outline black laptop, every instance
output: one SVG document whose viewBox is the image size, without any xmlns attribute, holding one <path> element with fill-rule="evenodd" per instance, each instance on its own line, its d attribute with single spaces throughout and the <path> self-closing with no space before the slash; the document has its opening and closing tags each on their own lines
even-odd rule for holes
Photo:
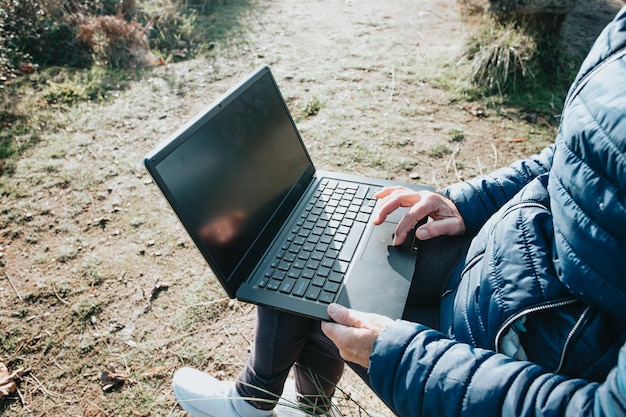
<svg viewBox="0 0 626 417">
<path fill-rule="evenodd" d="M 377 204 L 373 194 L 382 187 L 399 183 L 378 179 L 316 170 L 269 68 L 264 66 L 257 69 L 174 135 L 162 143 L 144 158 L 145 165 L 228 295 L 249 302 L 329 321 L 326 309 L 329 303 L 336 302 L 358 310 L 382 314 L 395 319 L 402 315 L 414 270 L 417 250 L 412 237 L 401 247 L 392 247 L 392 236 L 403 211 L 394 212 L 384 224 L 375 227 L 369 219 Z M 417 190 L 430 188 L 422 186 L 402 184 Z"/>
</svg>

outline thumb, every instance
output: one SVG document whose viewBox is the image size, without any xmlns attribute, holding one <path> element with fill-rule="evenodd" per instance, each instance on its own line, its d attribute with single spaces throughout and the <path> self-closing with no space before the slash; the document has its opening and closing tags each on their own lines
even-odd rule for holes
<svg viewBox="0 0 626 417">
<path fill-rule="evenodd" d="M 419 227 L 416 231 L 417 238 L 421 240 L 425 240 L 444 235 L 459 235 L 464 233 L 465 229 L 463 221 L 457 218 L 445 218 L 447 219 L 436 220 L 425 224 Z"/>
<path fill-rule="evenodd" d="M 360 327 L 361 322 L 356 316 L 352 314 L 352 310 L 349 309 L 339 304 L 333 303 L 328 306 L 327 311 L 331 319 L 337 323 L 350 327 Z"/>
</svg>

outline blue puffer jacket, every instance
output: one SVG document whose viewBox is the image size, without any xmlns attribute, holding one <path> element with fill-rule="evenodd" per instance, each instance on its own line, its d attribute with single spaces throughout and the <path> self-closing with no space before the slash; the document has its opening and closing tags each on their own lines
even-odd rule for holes
<svg viewBox="0 0 626 417">
<path fill-rule="evenodd" d="M 598 38 L 569 93 L 556 142 L 541 153 L 492 174 L 449 187 L 442 193 L 453 200 L 462 214 L 469 232 L 475 235 L 465 259 L 456 267 L 441 303 L 441 332 L 417 324 L 399 321 L 388 327 L 379 337 L 372 353 L 369 371 L 372 388 L 399 416 L 626 416 L 626 7 Z M 506 347 L 513 343 L 517 350 Z"/>
</svg>

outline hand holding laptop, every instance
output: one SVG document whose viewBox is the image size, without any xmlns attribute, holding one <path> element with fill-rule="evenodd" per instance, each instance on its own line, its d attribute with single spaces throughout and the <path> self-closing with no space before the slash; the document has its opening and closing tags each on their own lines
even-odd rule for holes
<svg viewBox="0 0 626 417">
<path fill-rule="evenodd" d="M 365 368 L 369 368 L 369 361 L 374 345 L 380 334 L 389 324 L 393 322 L 390 318 L 376 314 L 366 313 L 348 309 L 338 304 L 331 304 L 328 308 L 328 313 L 333 322 L 322 322 L 321 329 L 335 344 L 339 350 L 341 356 L 344 360 L 358 364 Z"/>
</svg>

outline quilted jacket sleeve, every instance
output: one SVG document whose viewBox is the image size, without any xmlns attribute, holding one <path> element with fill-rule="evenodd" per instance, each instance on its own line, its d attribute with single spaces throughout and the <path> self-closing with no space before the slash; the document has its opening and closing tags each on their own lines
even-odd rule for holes
<svg viewBox="0 0 626 417">
<path fill-rule="evenodd" d="M 617 365 L 603 383 L 594 383 L 579 379 L 571 379 L 547 372 L 542 368 L 529 362 L 515 360 L 504 355 L 487 350 L 479 349 L 447 339 L 443 334 L 418 324 L 398 321 L 387 328 L 379 338 L 372 353 L 369 371 L 373 389 L 396 414 L 402 417 L 417 416 L 493 417 L 500 416 L 531 417 L 626 416 L 626 344 L 621 348 Z"/>
<path fill-rule="evenodd" d="M 548 172 L 552 165 L 552 159 L 554 151 L 554 145 L 548 147 L 538 154 L 517 162 L 509 166 L 495 171 L 490 174 L 452 185 L 443 190 L 441 194 L 454 201 L 464 220 L 469 234 L 475 234 L 490 217 L 528 183 L 538 176 Z"/>
</svg>

